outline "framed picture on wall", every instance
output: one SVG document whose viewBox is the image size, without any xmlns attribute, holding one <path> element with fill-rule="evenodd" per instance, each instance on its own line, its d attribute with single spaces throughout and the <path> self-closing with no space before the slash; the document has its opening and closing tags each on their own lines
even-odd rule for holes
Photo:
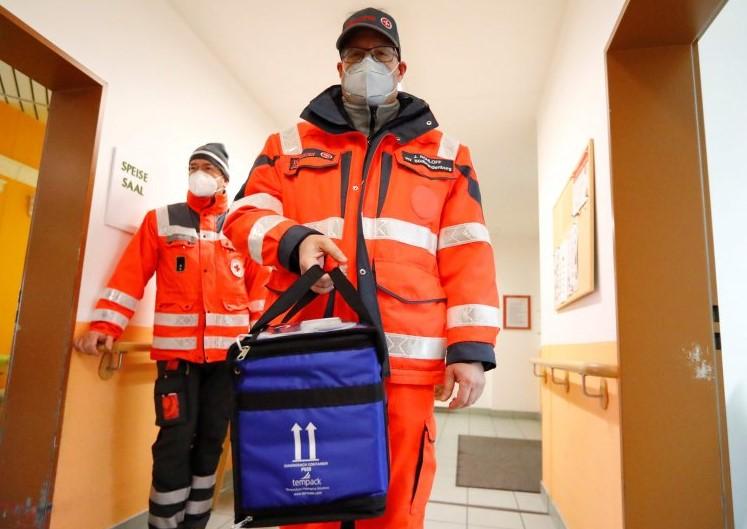
<svg viewBox="0 0 747 529">
<path fill-rule="evenodd" d="M 529 295 L 503 295 L 503 328 L 510 330 L 527 330 L 531 329 L 531 300 Z"/>
</svg>

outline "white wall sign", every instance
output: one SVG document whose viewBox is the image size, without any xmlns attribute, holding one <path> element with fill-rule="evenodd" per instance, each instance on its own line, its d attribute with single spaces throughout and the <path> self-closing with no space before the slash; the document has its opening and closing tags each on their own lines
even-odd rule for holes
<svg viewBox="0 0 747 529">
<path fill-rule="evenodd" d="M 108 193 L 105 220 L 107 225 L 132 233 L 136 231 L 147 211 L 151 209 L 154 197 L 157 196 L 155 176 L 153 172 L 155 164 L 150 157 L 131 149 L 115 148 Z"/>
</svg>

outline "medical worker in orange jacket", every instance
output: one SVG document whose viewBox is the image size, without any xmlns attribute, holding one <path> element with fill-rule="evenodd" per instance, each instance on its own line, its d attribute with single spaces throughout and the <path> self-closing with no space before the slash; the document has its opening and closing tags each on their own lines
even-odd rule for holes
<svg viewBox="0 0 747 529">
<path fill-rule="evenodd" d="M 151 358 L 157 361 L 158 375 L 155 385 L 156 422 L 161 428 L 153 448 L 153 478 L 149 501 L 149 527 L 161 529 L 180 528 L 205 528 L 210 514 L 216 470 L 227 429 L 232 402 L 230 374 L 226 360 L 226 351 L 240 333 L 247 333 L 251 316 L 256 317 L 264 308 L 266 269 L 247 260 L 221 232 L 227 210 L 225 188 L 229 178 L 228 156 L 222 143 L 209 143 L 194 150 L 189 161 L 189 192 L 185 203 L 172 204 L 149 212 L 124 252 L 93 312 L 90 330 L 76 340 L 76 348 L 94 355 L 100 345 L 109 350 L 128 324 L 151 276 L 155 273 L 157 285 Z"/>
<path fill-rule="evenodd" d="M 391 373 L 387 386 L 391 463 L 391 483 L 384 517 L 357 522 L 359 528 L 392 529 L 421 528 L 435 470 L 434 388 L 441 400 L 451 399 L 456 384 L 459 388 L 449 407 L 460 408 L 473 404 L 484 389 L 484 371 L 495 367 L 494 346 L 499 324 L 498 299 L 492 249 L 481 206 L 479 186 L 467 147 L 438 129 L 437 121 L 425 101 L 396 90 L 405 73 L 395 20 L 386 13 L 369 7 L 354 14 L 345 23 L 338 39 L 340 84 L 330 87 L 315 98 L 300 115 L 304 121 L 269 137 L 226 221 L 225 234 L 257 264 L 274 266 L 268 285 L 268 305 L 311 265 L 331 260 L 342 263 L 386 336 Z M 321 318 L 329 309 L 347 320 L 355 315 L 341 300 L 327 295 L 333 288 L 327 275 L 313 289 L 322 295 L 295 319 Z"/>
</svg>

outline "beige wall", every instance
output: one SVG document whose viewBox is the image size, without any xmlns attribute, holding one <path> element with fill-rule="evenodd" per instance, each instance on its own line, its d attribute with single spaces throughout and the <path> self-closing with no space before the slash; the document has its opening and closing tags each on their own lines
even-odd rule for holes
<svg viewBox="0 0 747 529">
<path fill-rule="evenodd" d="M 610 192 L 610 170 L 605 53 L 606 45 L 623 6 L 624 1 L 569 0 L 537 116 L 540 236 L 539 240 L 542 337 L 542 357 L 559 360 L 581 360 L 617 364 L 616 296 L 613 251 L 613 223 Z M 558 386 L 543 385 L 542 390 L 543 437 L 543 482 L 569 529 L 622 529 L 622 483 L 620 473 L 620 425 L 616 383 L 610 383 L 611 400 L 607 410 L 601 410 L 599 402 L 581 395 L 580 377 L 572 376 L 570 392 L 566 393 Z M 554 309 L 553 256 L 553 206 L 590 138 L 595 141 L 597 282 L 595 292 L 560 311 Z"/>
</svg>

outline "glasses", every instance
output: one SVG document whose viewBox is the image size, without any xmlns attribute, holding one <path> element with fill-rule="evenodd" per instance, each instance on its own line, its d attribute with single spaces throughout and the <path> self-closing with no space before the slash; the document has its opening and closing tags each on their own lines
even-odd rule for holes
<svg viewBox="0 0 747 529">
<path fill-rule="evenodd" d="M 362 48 L 346 48 L 342 51 L 341 56 L 342 60 L 347 64 L 355 64 L 360 63 L 368 54 L 372 57 L 374 61 L 384 63 L 390 63 L 399 58 L 396 49 L 390 46 L 378 46 L 376 47 L 366 49 Z"/>
</svg>

